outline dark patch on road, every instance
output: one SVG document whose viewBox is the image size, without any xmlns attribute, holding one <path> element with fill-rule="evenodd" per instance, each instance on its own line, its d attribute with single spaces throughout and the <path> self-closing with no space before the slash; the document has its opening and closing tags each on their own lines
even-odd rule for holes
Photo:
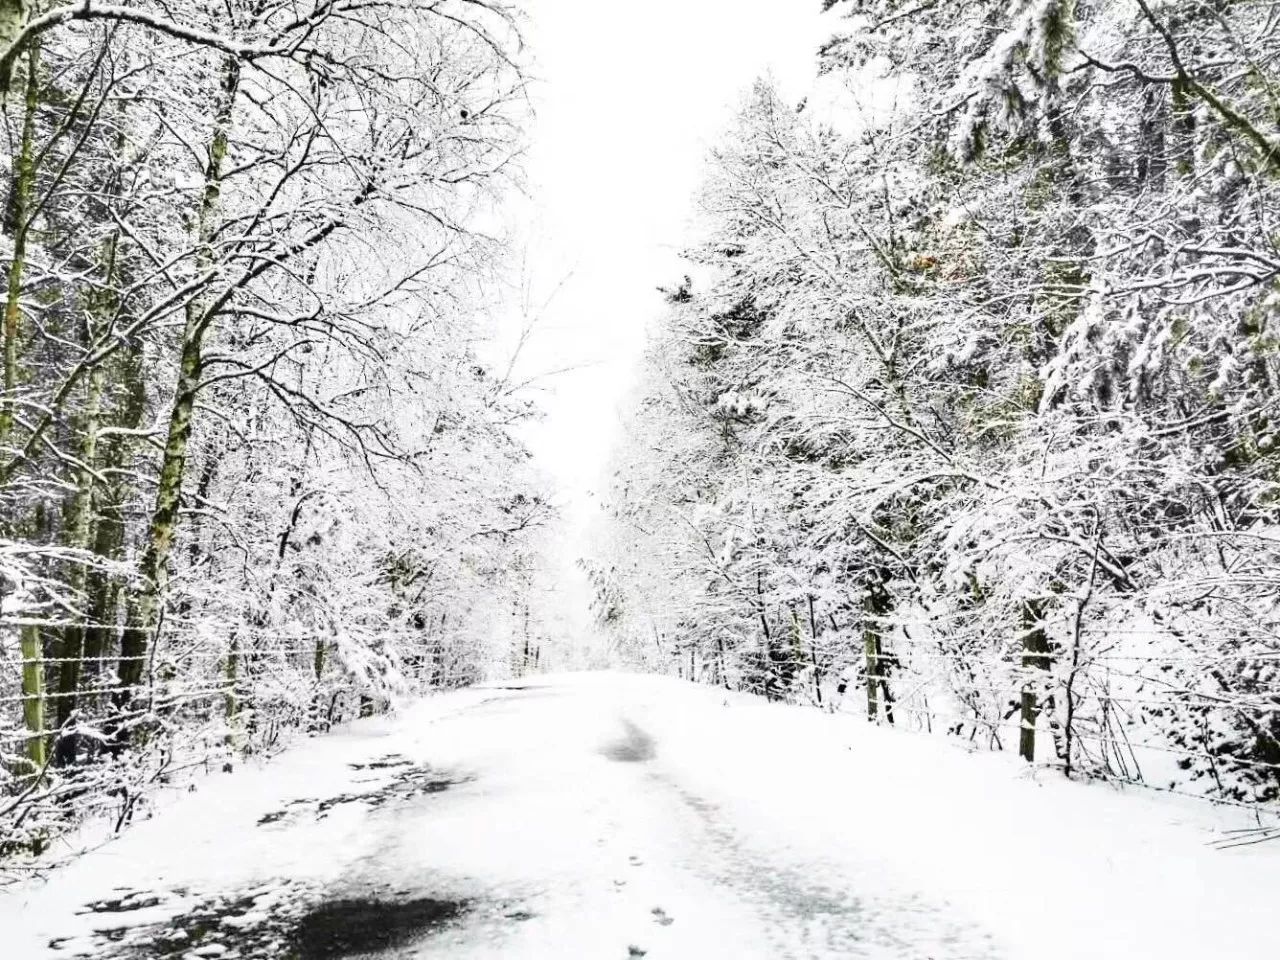
<svg viewBox="0 0 1280 960">
<path fill-rule="evenodd" d="M 290 802 L 289 806 L 283 809 L 270 812 L 262 816 L 257 822 L 258 827 L 272 824 L 288 818 L 292 812 L 290 808 L 316 803 L 314 799 L 306 798 L 302 798 Z"/>
<path fill-rule="evenodd" d="M 302 917 L 293 932 L 291 946 L 296 960 L 332 960 L 405 946 L 459 917 L 468 907 L 467 902 L 420 898 L 401 902 L 354 899 L 335 901 L 321 904 Z"/>
<path fill-rule="evenodd" d="M 409 766 L 413 766 L 413 761 L 398 754 L 393 754 L 367 763 L 349 763 L 349 767 L 354 770 L 375 770 Z"/>
<path fill-rule="evenodd" d="M 526 686 L 514 685 L 492 686 L 483 688 L 494 695 L 468 708 L 467 712 L 484 714 L 503 713 L 524 709 L 524 705 L 533 700 L 558 699 L 565 697 L 564 691 L 555 687 L 535 684 Z"/>
<path fill-rule="evenodd" d="M 110 916 L 113 924 L 95 929 L 90 942 L 59 939 L 49 942 L 50 949 L 75 957 L 91 957 L 95 960 L 187 960 L 194 957 L 236 957 L 248 960 L 337 960 L 401 947 L 428 936 L 466 913 L 473 904 L 466 900 L 413 897 L 384 890 L 378 896 L 325 899 L 312 888 L 284 882 L 264 888 L 205 898 L 163 921 L 129 924 L 128 912 L 165 902 L 171 895 L 129 896 L 136 905 L 121 907 L 116 900 L 91 903 L 86 911 Z"/>
<path fill-rule="evenodd" d="M 162 922 L 129 924 L 129 913 L 162 904 L 170 898 L 169 894 L 143 895 L 135 893 L 121 901 L 99 901 L 89 904 L 85 912 L 111 917 L 113 925 L 94 928 L 91 946 L 58 938 L 49 943 L 51 950 L 72 950 L 71 956 L 90 956 L 104 960 L 173 960 L 190 956 L 217 956 L 216 948 L 221 947 L 228 954 L 234 946 L 242 957 L 282 956 L 281 920 L 262 914 L 262 923 L 244 923 L 243 918 L 252 917 L 257 896 L 244 893 L 207 899 Z"/>
<path fill-rule="evenodd" d="M 351 765 L 357 769 L 393 769 L 397 771 L 390 779 L 368 790 L 341 794 L 321 800 L 306 798 L 291 801 L 285 808 L 267 813 L 256 822 L 259 827 L 298 818 L 300 814 L 309 813 L 316 819 L 322 819 L 335 807 L 353 803 L 361 803 L 376 809 L 390 804 L 407 802 L 421 797 L 446 791 L 452 787 L 473 781 L 473 777 L 439 771 L 427 766 L 404 766 L 410 761 L 389 758 L 363 765 Z"/>
<path fill-rule="evenodd" d="M 601 746 L 600 751 L 606 758 L 616 762 L 637 763 L 652 760 L 656 754 L 656 744 L 652 737 L 632 722 L 624 719 L 622 723 L 624 731 L 624 737 Z"/>
<path fill-rule="evenodd" d="M 163 898 L 152 894 L 130 893 L 119 898 L 96 901 L 89 903 L 80 913 L 92 913 L 99 914 L 131 912 L 156 906 L 163 902 Z"/>
<path fill-rule="evenodd" d="M 522 682 L 516 681 L 499 684 L 489 684 L 477 689 L 496 692 L 525 694 L 533 697 L 554 696 L 562 696 L 564 693 L 563 689 L 551 684 L 535 682 Z M 500 697 L 498 699 L 508 700 L 516 698 Z M 485 703 L 492 702 L 486 699 Z M 527 697 L 518 699 L 527 699 Z"/>
</svg>

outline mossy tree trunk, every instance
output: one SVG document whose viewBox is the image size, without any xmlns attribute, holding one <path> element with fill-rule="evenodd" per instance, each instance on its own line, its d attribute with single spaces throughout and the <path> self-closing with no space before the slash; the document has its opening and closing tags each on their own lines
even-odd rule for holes
<svg viewBox="0 0 1280 960">
<path fill-rule="evenodd" d="M 10 443 L 14 420 L 14 402 L 20 379 L 19 342 L 21 334 L 21 313 L 20 298 L 26 263 L 30 218 L 36 171 L 34 144 L 39 96 L 39 47 L 34 43 L 28 48 L 26 90 L 21 138 L 13 166 L 6 223 L 13 240 L 13 252 L 8 271 L 3 326 L 3 361 L 4 395 L 0 402 L 0 448 Z M 27 731 L 26 754 L 37 771 L 45 767 L 46 743 L 44 659 L 41 634 L 37 626 L 25 625 L 20 628 L 21 688 L 24 725 Z M 25 19 L 26 5 L 0 1 L 0 33 L 7 29 L 14 9 L 20 7 Z M 13 533 L 14 519 L 6 516 L 2 525 Z"/>
<path fill-rule="evenodd" d="M 106 560 L 118 560 L 124 557 L 126 522 L 125 509 L 130 496 L 130 482 L 121 478 L 121 470 L 127 462 L 136 440 L 128 433 L 115 433 L 99 442 L 99 471 L 106 479 L 105 485 L 99 484 L 95 490 L 94 554 Z M 87 570 L 88 620 L 84 636 L 81 687 L 85 686 L 86 676 L 97 672 L 101 660 L 113 646 L 122 585 L 120 578 L 99 567 Z M 113 425 L 125 431 L 135 431 L 141 426 L 146 410 L 146 391 L 141 343 L 135 343 L 118 356 L 107 378 L 123 392 L 123 402 L 113 419 Z"/>
<path fill-rule="evenodd" d="M 13 428 L 15 395 L 20 380 L 19 359 L 19 341 L 21 333 L 21 312 L 20 297 L 26 265 L 30 212 L 34 190 L 36 168 L 34 145 L 37 112 L 39 104 L 39 44 L 33 41 L 28 50 L 28 66 L 23 124 L 19 147 L 14 161 L 6 221 L 13 240 L 13 251 L 8 272 L 3 327 L 4 396 L 0 404 L 0 448 L 9 443 Z"/>
<path fill-rule="evenodd" d="M 32 0 L 0 0 L 0 54 L 6 53 L 30 18 L 32 11 Z M 0 97 L 8 93 L 11 78 L 6 70 L 0 73 Z"/>
<path fill-rule="evenodd" d="M 167 584 L 170 555 L 177 531 L 183 483 L 197 397 L 203 372 L 204 340 L 211 320 L 207 298 L 197 297 L 187 304 L 181 344 L 178 380 L 170 413 L 153 514 L 144 545 L 139 573 L 143 582 L 132 599 L 128 627 L 122 641 L 118 699 L 125 703 L 134 697 L 141 682 Z M 231 119 L 239 87 L 240 64 L 229 58 L 224 67 L 223 82 L 212 135 L 202 197 L 196 220 L 197 274 L 204 273 L 213 265 L 213 254 L 210 245 L 214 232 Z"/>
</svg>

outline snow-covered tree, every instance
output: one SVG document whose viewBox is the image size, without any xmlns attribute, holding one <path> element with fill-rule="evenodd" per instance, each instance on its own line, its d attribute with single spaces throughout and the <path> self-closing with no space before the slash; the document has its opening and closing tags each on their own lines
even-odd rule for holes
<svg viewBox="0 0 1280 960">
<path fill-rule="evenodd" d="M 525 110 L 516 18 L 501 2 L 242 1 L 177 5 L 142 0 L 119 4 L 0 4 L 0 67 L 4 68 L 6 155 L 4 389 L 0 396 L 0 547 L 4 618 L 0 623 L 0 849 L 39 847 L 59 824 L 107 806 L 123 818 L 144 787 L 177 765 L 269 748 L 291 729 L 319 729 L 415 688 L 472 682 L 492 663 L 496 608 L 519 587 L 510 571 L 527 557 L 549 506 L 513 428 L 534 412 L 474 352 L 502 285 L 504 244 L 490 232 L 496 206 L 516 182 Z"/>
<path fill-rule="evenodd" d="M 1079 769 L 1248 802 L 1280 797 L 1280 753 L 1274 435 L 1276 260 L 1269 212 L 1276 202 L 1274 60 L 1280 39 L 1266 4 L 1019 2 L 845 2 L 831 3 L 843 27 L 821 54 L 821 71 L 876 101 L 833 130 L 758 83 L 712 159 L 700 207 L 706 239 L 689 252 L 691 281 L 678 288 L 654 341 L 617 469 L 610 532 L 596 560 L 609 628 L 674 671 L 830 703 L 860 689 L 871 718 L 950 732 Z M 666 652 L 644 647 L 655 622 Z"/>
</svg>

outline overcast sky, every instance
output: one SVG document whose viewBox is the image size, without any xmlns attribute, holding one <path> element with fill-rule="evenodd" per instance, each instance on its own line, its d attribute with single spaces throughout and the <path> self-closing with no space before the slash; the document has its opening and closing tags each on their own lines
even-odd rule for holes
<svg viewBox="0 0 1280 960">
<path fill-rule="evenodd" d="M 569 366 L 579 369 L 547 379 L 537 398 L 547 417 L 528 437 L 540 463 L 557 482 L 569 525 L 563 544 L 570 553 L 593 506 L 588 493 L 597 489 L 616 434 L 618 404 L 633 378 L 648 322 L 662 309 L 657 287 L 678 280 L 683 270 L 677 253 L 689 238 L 687 225 L 707 154 L 755 78 L 769 72 L 784 91 L 799 98 L 816 72 L 816 49 L 832 30 L 830 19 L 819 16 L 820 0 L 654 0 L 641 4 L 617 4 L 591 0 L 529 0 L 528 43 L 535 65 L 533 141 L 528 161 L 530 208 L 518 214 L 529 240 L 528 278 L 535 306 L 550 298 L 519 367 L 525 376 Z"/>
</svg>

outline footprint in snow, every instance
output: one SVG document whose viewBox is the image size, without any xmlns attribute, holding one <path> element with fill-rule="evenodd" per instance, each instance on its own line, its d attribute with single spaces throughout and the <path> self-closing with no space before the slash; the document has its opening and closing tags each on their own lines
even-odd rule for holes
<svg viewBox="0 0 1280 960">
<path fill-rule="evenodd" d="M 668 915 L 664 909 L 660 907 L 654 907 L 651 912 L 658 924 L 664 926 L 668 926 L 674 923 L 674 918 Z"/>
</svg>

